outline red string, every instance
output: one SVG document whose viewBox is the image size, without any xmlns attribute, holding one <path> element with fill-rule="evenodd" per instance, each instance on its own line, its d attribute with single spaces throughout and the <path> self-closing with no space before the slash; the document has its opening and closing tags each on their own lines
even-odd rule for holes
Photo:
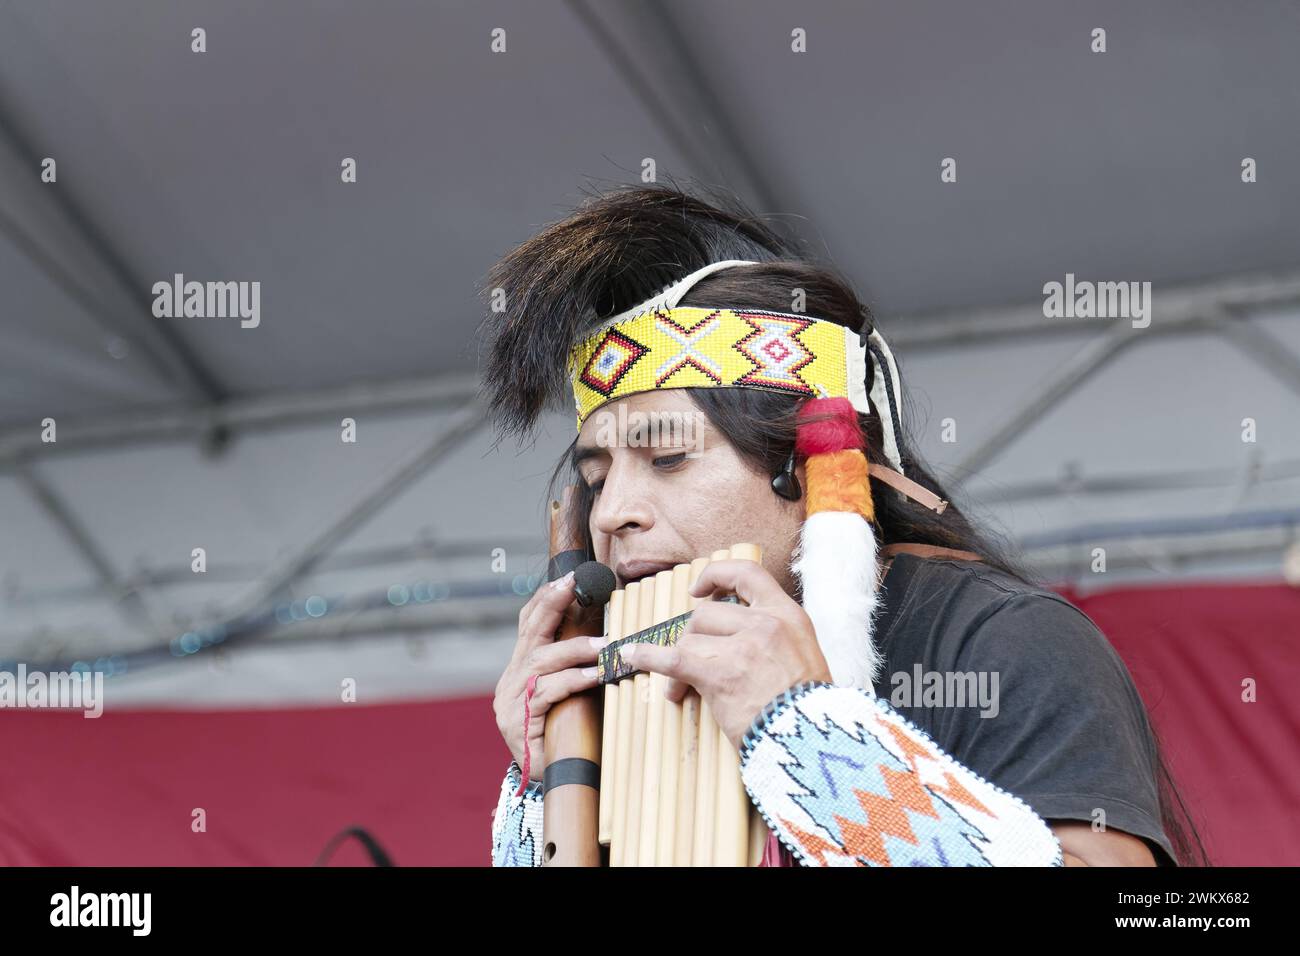
<svg viewBox="0 0 1300 956">
<path fill-rule="evenodd" d="M 529 781 L 530 771 L 531 749 L 529 745 L 530 705 L 531 698 L 534 692 L 538 676 L 534 674 L 529 677 L 526 687 L 524 702 L 523 732 L 524 752 L 521 783 L 515 797 L 522 797 Z"/>
</svg>

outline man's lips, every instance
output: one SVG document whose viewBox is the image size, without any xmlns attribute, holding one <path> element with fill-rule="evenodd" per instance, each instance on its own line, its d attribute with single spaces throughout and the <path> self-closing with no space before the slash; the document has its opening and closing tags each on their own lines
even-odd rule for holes
<svg viewBox="0 0 1300 956">
<path fill-rule="evenodd" d="M 634 560 L 636 561 L 621 562 L 616 566 L 615 571 L 623 587 L 627 584 L 658 573 L 664 570 L 670 570 L 681 562 L 648 560 Z"/>
</svg>

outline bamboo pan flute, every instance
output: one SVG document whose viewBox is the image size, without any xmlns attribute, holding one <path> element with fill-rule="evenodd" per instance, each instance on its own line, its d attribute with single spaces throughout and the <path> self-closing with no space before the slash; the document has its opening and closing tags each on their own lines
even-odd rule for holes
<svg viewBox="0 0 1300 956">
<path fill-rule="evenodd" d="M 738 755 L 693 689 L 680 704 L 665 699 L 668 677 L 641 672 L 605 686 L 601 740 L 601 787 L 599 795 L 599 843 L 608 848 L 610 866 L 750 866 L 759 864 L 767 835 L 767 828 L 751 804 L 741 781 Z M 711 561 L 734 559 L 762 560 L 758 545 L 739 544 L 615 590 L 607 607 L 606 632 L 613 641 L 683 614 L 707 599 L 691 598 L 687 591 Z"/>
</svg>

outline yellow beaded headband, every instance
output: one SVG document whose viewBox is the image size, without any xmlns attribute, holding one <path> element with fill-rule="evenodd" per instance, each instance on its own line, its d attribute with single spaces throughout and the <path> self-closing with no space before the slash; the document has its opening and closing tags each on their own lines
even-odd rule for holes
<svg viewBox="0 0 1300 956">
<path fill-rule="evenodd" d="M 866 407 L 865 366 L 858 334 L 838 324 L 804 316 L 766 311 L 681 306 L 667 309 L 657 308 L 607 326 L 572 350 L 569 365 L 579 430 L 588 415 L 602 404 L 637 393 L 659 389 L 697 387 L 752 387 L 810 397 L 841 397 Z"/>
<path fill-rule="evenodd" d="M 570 350 L 568 371 L 574 394 L 578 430 L 590 413 L 604 403 L 641 392 L 662 388 L 711 387 L 751 387 L 821 398 L 848 398 L 853 408 L 865 415 L 879 409 L 885 456 L 899 475 L 903 474 L 895 429 L 901 427 L 896 411 L 902 391 L 891 351 L 874 327 L 866 338 L 839 324 L 802 315 L 751 309 L 683 307 L 677 303 L 698 281 L 717 271 L 735 266 L 758 264 L 747 260 L 723 260 L 694 271 L 647 300 L 608 320 Z M 865 386 L 868 362 L 873 372 L 869 394 Z"/>
</svg>

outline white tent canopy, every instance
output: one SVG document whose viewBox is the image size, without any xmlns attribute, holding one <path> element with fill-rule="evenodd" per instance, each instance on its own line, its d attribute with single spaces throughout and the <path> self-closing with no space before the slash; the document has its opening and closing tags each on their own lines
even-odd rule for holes
<svg viewBox="0 0 1300 956">
<path fill-rule="evenodd" d="M 891 9 L 812 3 L 397 4 L 79 3 L 57 1 L 0 7 L 0 660 L 139 662 L 119 684 L 140 699 L 316 699 L 331 694 L 341 667 L 372 674 L 381 694 L 476 692 L 491 688 L 508 647 L 519 590 L 541 569 L 544 484 L 573 424 L 557 413 L 534 448 L 494 447 L 474 397 L 483 276 L 498 256 L 579 201 L 584 185 L 637 181 L 650 157 L 658 174 L 722 184 L 809 241 L 809 249 L 846 273 L 875 308 L 921 414 L 909 424 L 926 457 L 1049 574 L 1100 586 L 1088 569 L 1093 547 L 1108 547 L 1107 583 L 1181 575 L 1275 575 L 1300 507 L 1300 232 L 1297 164 L 1295 9 L 1170 2 L 1104 6 L 911 4 Z M 1153 283 L 1152 325 L 1043 316 L 1043 283 L 1078 279 Z M 235 318 L 155 318 L 151 287 L 179 273 L 191 280 L 261 283 L 261 323 L 248 329 Z M 271 619 L 243 644 L 174 653 L 248 611 Z M 342 419 L 357 421 L 357 442 L 340 441 Z M 1107 52 L 1091 52 L 1093 28 L 1106 29 Z M 957 182 L 939 181 L 944 159 L 956 159 Z M 1242 183 L 1244 158 L 1257 161 L 1258 182 Z M 346 158 L 356 159 L 357 182 L 340 179 Z M 56 421 L 57 443 L 41 441 L 45 419 Z M 493 549 L 505 549 L 506 573 L 493 572 Z M 56 161 L 57 181 L 41 181 L 44 160 Z M 193 29 L 205 30 L 206 52 L 192 51 Z M 208 571 L 190 570 L 201 546 Z"/>
</svg>

